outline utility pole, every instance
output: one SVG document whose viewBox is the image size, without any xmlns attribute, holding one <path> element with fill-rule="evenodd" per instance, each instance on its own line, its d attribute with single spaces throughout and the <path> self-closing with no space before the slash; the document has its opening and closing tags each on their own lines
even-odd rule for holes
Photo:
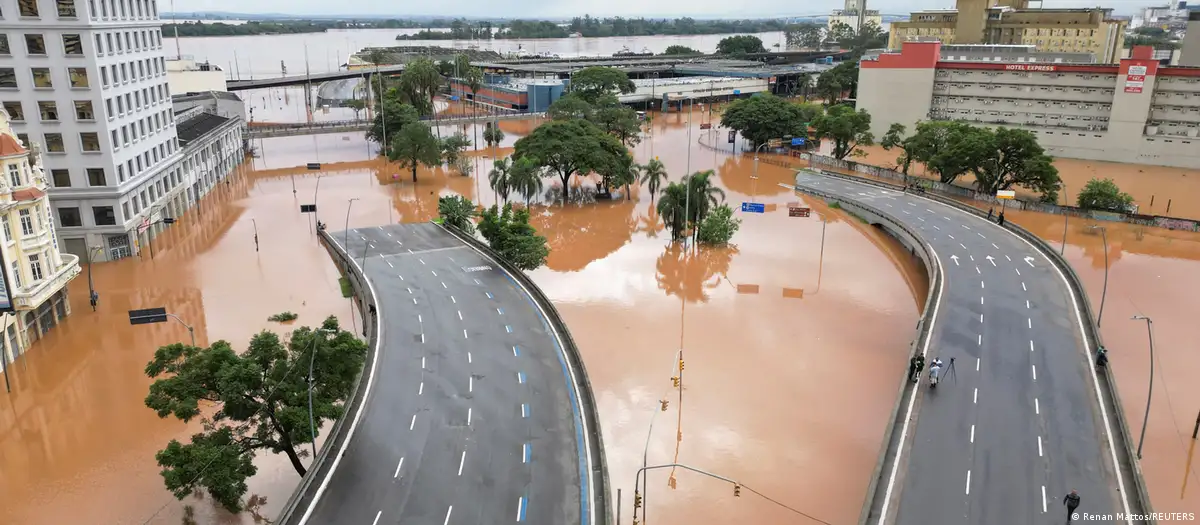
<svg viewBox="0 0 1200 525">
<path fill-rule="evenodd" d="M 1150 369 L 1150 373 L 1146 407 L 1143 423 L 1137 449 L 1137 459 L 1142 459 L 1142 447 L 1143 447 L 1152 395 L 1154 374 L 1154 345 L 1152 327 L 1153 320 L 1150 317 L 1138 315 L 1133 317 L 1133 320 L 1144 320 L 1146 323 L 1149 341 Z"/>
<path fill-rule="evenodd" d="M 252 218 L 252 222 L 254 229 L 254 240 L 256 252 L 259 252 L 259 242 L 257 230 L 256 219 Z"/>
</svg>

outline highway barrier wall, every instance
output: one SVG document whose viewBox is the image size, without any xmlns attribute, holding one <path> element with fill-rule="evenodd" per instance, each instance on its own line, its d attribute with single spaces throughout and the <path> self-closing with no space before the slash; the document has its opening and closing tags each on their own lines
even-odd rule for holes
<svg viewBox="0 0 1200 525">
<path fill-rule="evenodd" d="M 514 266 L 478 239 L 457 229 L 438 224 L 444 229 L 463 242 L 483 253 L 502 267 L 523 285 L 546 313 L 550 322 L 561 337 L 566 356 L 570 361 L 581 390 L 577 394 L 581 407 L 582 416 L 587 422 L 588 433 L 584 438 L 590 441 L 592 470 L 591 475 L 596 521 L 593 525 L 612 525 L 615 520 L 610 495 L 610 486 L 597 406 L 581 355 L 565 323 L 551 301 L 525 272 Z"/>
<path fill-rule="evenodd" d="M 1131 493 L 1125 495 L 1129 498 L 1131 514 L 1153 516 L 1153 511 L 1142 471 L 1134 449 L 1129 425 L 1123 409 L 1111 367 L 1106 367 L 1098 376 L 1105 410 L 1113 415 L 1117 428 L 1114 437 L 1119 470 L 1127 485 L 1132 485 Z M 1042 239 L 1016 224 L 1006 221 L 1004 227 L 1029 242 L 1052 262 L 1067 278 L 1070 290 L 1081 310 L 1084 318 L 1084 330 L 1089 348 L 1093 349 L 1103 346 L 1103 340 L 1096 324 L 1092 306 L 1080 279 L 1067 260 Z M 870 179 L 817 169 L 823 175 L 875 186 L 900 192 L 903 187 Z M 921 196 L 981 217 L 987 217 L 985 212 L 967 204 L 935 194 L 928 193 Z M 869 491 L 864 509 L 868 508 L 876 497 L 875 491 Z M 1156 524 L 1157 520 L 1147 519 L 1136 523 Z M 877 473 L 871 482 L 873 488 L 879 478 Z M 865 523 L 868 517 L 864 514 L 859 523 Z M 813 193 L 810 189 L 805 188 L 801 191 Z M 1089 364 L 1094 356 L 1088 355 Z M 881 455 L 888 453 L 886 449 Z"/>
<path fill-rule="evenodd" d="M 308 508 L 313 502 L 322 480 L 331 475 L 330 466 L 333 451 L 340 450 L 347 437 L 350 422 L 364 400 L 367 383 L 364 379 L 365 371 L 370 369 L 377 356 L 378 344 L 375 327 L 378 314 L 366 313 L 362 319 L 363 334 L 368 337 L 368 355 L 353 387 L 351 397 L 345 401 L 343 414 L 331 427 L 325 440 L 305 475 L 273 523 L 280 525 L 290 525 L 299 522 Z M 375 300 L 358 265 L 343 250 L 323 228 L 319 233 L 320 240 L 329 252 L 341 274 L 350 281 L 353 291 L 352 299 L 357 304 L 359 312 L 368 312 L 374 310 Z"/>
<path fill-rule="evenodd" d="M 797 185 L 795 189 L 824 199 L 831 204 L 837 203 L 839 207 L 879 227 L 910 249 L 911 253 L 922 261 L 929 277 L 929 288 L 925 305 L 916 327 L 916 336 L 910 344 L 909 355 L 910 359 L 920 353 L 932 335 L 929 320 L 940 299 L 939 291 L 944 284 L 941 268 L 929 245 L 917 234 L 907 227 L 874 207 L 813 188 Z M 884 431 L 880 452 L 869 482 L 866 499 L 861 510 L 859 523 L 864 524 L 880 515 L 887 484 L 884 478 L 886 465 L 893 461 L 904 445 L 902 437 L 895 430 L 902 427 L 907 414 L 901 411 L 905 400 L 911 397 L 919 387 L 905 374 L 897 388 L 896 400 Z"/>
</svg>

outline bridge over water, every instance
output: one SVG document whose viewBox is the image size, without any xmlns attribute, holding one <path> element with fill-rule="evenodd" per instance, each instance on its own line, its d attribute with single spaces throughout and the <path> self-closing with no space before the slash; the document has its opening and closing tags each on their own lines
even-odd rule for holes
<svg viewBox="0 0 1200 525">
<path fill-rule="evenodd" d="M 257 139 L 322 134 L 361 132 L 367 131 L 371 125 L 371 121 L 365 120 L 343 120 L 339 121 L 322 121 L 307 123 L 288 123 L 266 124 L 250 126 L 246 129 L 245 138 L 250 139 Z M 453 125 L 480 122 L 536 119 L 545 117 L 545 113 L 513 113 L 509 114 L 439 118 L 436 122 L 428 117 L 421 121 L 439 125 Z"/>
</svg>

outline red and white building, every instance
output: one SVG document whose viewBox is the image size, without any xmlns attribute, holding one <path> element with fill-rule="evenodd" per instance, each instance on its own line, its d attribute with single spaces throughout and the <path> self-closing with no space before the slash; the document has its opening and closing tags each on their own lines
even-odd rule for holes
<svg viewBox="0 0 1200 525">
<path fill-rule="evenodd" d="M 872 115 L 872 132 L 879 137 L 894 123 L 904 124 L 911 134 L 917 122 L 927 120 L 956 120 L 985 125 L 1026 129 L 1035 133 L 1048 154 L 1061 157 L 1194 168 L 1200 168 L 1200 68 L 1161 66 L 1153 57 L 1152 47 L 1138 47 L 1118 64 L 1072 64 L 1040 60 L 1036 53 L 1010 61 L 958 61 L 941 59 L 940 42 L 905 42 L 900 52 L 883 54 L 861 61 L 857 105 Z"/>
</svg>

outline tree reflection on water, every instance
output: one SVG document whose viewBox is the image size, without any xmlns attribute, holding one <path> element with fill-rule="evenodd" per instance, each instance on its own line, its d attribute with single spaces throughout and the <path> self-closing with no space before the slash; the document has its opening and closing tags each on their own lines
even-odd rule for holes
<svg viewBox="0 0 1200 525">
<path fill-rule="evenodd" d="M 710 299 L 708 291 L 718 287 L 728 271 L 733 257 L 738 254 L 738 249 L 732 245 L 725 247 L 686 247 L 681 243 L 671 243 L 658 258 L 656 264 L 656 279 L 659 288 L 671 296 L 676 296 L 688 302 L 706 302 Z"/>
</svg>

